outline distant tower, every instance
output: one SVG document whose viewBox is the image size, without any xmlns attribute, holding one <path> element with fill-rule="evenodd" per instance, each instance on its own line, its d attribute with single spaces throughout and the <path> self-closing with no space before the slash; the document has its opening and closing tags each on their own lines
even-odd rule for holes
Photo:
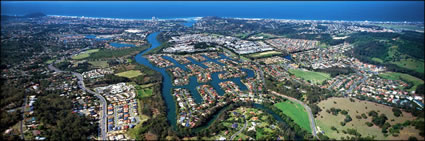
<svg viewBox="0 0 425 141">
<path fill-rule="evenodd" d="M 157 19 L 154 15 L 152 18 L 152 21 L 156 21 Z"/>
</svg>

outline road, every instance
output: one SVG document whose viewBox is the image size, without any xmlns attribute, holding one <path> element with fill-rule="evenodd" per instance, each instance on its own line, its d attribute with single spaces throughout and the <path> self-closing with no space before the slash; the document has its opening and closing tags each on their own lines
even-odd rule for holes
<svg viewBox="0 0 425 141">
<path fill-rule="evenodd" d="M 368 75 L 364 75 L 358 72 L 357 73 L 357 74 L 362 75 L 363 75 L 363 78 L 360 80 L 359 80 L 352 85 L 347 91 L 349 93 L 351 93 L 353 88 L 354 88 L 365 81 L 368 77 L 366 76 Z"/>
<path fill-rule="evenodd" d="M 27 96 L 25 91 L 25 99 L 22 109 L 22 113 L 23 111 L 22 116 L 22 121 L 20 123 L 21 139 L 24 140 L 25 140 L 24 135 L 23 126 L 25 119 L 25 108 L 27 105 Z"/>
<path fill-rule="evenodd" d="M 80 74 L 75 72 L 71 72 L 73 75 L 77 77 L 78 81 L 77 83 L 79 88 L 80 88 L 85 91 L 94 95 L 99 99 L 102 105 L 102 109 L 100 125 L 99 127 L 101 130 L 101 138 L 102 140 L 106 140 L 107 126 L 107 103 L 104 97 L 97 93 L 92 91 L 91 90 L 86 88 L 83 80 L 83 76 Z M 59 73 L 64 72 L 66 72 L 61 70 L 60 70 L 52 65 L 51 63 L 48 67 L 49 69 Z"/>
<path fill-rule="evenodd" d="M 245 121 L 244 127 L 243 127 L 238 131 L 234 134 L 232 135 L 230 140 L 234 140 L 234 138 L 238 135 L 244 130 L 246 129 L 247 125 L 247 119 L 246 121 L 245 116 L 243 116 L 243 118 Z"/>
<path fill-rule="evenodd" d="M 328 88 L 328 90 L 331 90 L 335 85 L 341 81 L 339 78 L 338 80 L 337 80 L 331 84 Z"/>
<path fill-rule="evenodd" d="M 317 138 L 318 139 L 319 139 L 316 133 L 316 127 L 314 117 L 309 106 L 304 103 L 303 102 L 291 97 L 278 93 L 274 91 L 270 91 L 271 93 L 276 95 L 279 96 L 283 97 L 291 101 L 296 102 L 304 106 L 304 107 L 308 113 L 309 118 L 310 122 L 310 128 L 311 126 L 313 136 Z"/>
</svg>

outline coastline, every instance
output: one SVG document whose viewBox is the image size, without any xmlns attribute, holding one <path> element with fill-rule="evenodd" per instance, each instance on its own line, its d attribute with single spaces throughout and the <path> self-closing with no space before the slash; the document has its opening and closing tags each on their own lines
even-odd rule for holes
<svg viewBox="0 0 425 141">
<path fill-rule="evenodd" d="M 271 18 L 257 18 L 237 17 L 221 17 L 221 18 L 245 20 L 255 20 L 253 21 L 266 20 L 276 21 L 287 22 L 338 22 L 342 23 L 346 22 L 355 23 L 368 23 L 387 24 L 424 24 L 425 22 L 425 21 L 394 21 L 362 20 L 338 20 L 316 19 L 293 19 Z M 81 16 L 61 15 L 46 15 L 52 17 L 73 18 L 94 19 L 114 20 L 125 21 L 152 21 L 152 18 L 123 18 L 101 17 L 93 17 Z M 201 17 L 185 17 L 163 18 L 159 18 L 157 16 L 155 20 L 160 21 L 184 20 L 185 21 L 196 21 L 208 16 L 205 16 Z M 17 15 L 3 14 L 1 15 L 14 16 L 24 16 L 22 15 Z"/>
</svg>

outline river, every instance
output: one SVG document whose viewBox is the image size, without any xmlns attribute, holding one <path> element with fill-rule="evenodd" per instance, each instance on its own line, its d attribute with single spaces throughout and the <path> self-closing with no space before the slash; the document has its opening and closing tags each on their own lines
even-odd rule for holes
<svg viewBox="0 0 425 141">
<path fill-rule="evenodd" d="M 159 33 L 155 32 L 148 35 L 147 39 L 151 46 L 150 48 L 136 55 L 135 59 L 138 63 L 146 66 L 158 72 L 162 75 L 162 81 L 161 94 L 164 100 L 167 107 L 167 120 L 175 130 L 176 128 L 176 105 L 171 93 L 173 88 L 187 88 L 190 92 L 196 103 L 202 103 L 202 98 L 197 91 L 195 87 L 206 84 L 197 82 L 196 77 L 191 75 L 189 84 L 184 86 L 173 86 L 171 78 L 167 72 L 166 73 L 166 68 L 160 68 L 155 66 L 149 62 L 149 60 L 142 56 L 147 52 L 161 45 L 156 38 Z M 213 81 L 209 82 L 217 92 L 220 95 L 224 95 L 224 91 L 219 87 L 218 83 L 225 81 L 232 81 L 237 84 L 242 91 L 247 90 L 247 87 L 241 82 L 241 78 L 219 79 L 217 75 L 224 72 L 216 72 L 211 74 Z M 188 57 L 191 63 L 197 64 L 204 68 L 208 67 L 201 63 L 208 61 L 212 61 L 220 65 L 225 65 L 217 61 L 222 58 L 231 59 L 224 55 L 225 54 L 220 54 L 220 58 L 214 59 L 204 56 L 206 60 L 200 62 L 196 61 L 192 58 Z M 210 126 L 217 117 L 224 112 L 227 107 L 223 107 L 220 111 L 213 115 L 213 116 L 207 124 L 194 129 L 193 131 L 199 131 Z M 276 114 L 262 106 L 256 103 L 253 108 L 264 110 L 268 113 L 272 114 L 278 121 L 283 122 L 283 120 Z M 169 60 L 175 64 L 174 66 L 179 67 L 186 71 L 189 71 L 185 66 L 188 64 L 180 64 L 175 60 L 170 57 L 166 56 L 162 58 Z M 249 69 L 244 68 L 240 69 L 248 74 L 244 77 L 254 77 L 255 75 L 253 71 Z"/>
</svg>

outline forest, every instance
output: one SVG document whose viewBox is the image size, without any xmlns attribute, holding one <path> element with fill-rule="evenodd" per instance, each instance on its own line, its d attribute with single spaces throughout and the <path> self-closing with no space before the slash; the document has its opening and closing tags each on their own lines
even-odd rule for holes
<svg viewBox="0 0 425 141">
<path fill-rule="evenodd" d="M 40 130 L 45 131 L 41 134 L 51 140 L 86 140 L 90 139 L 96 134 L 98 130 L 98 126 L 96 120 L 83 116 L 77 114 L 72 112 L 73 107 L 74 105 L 71 100 L 64 97 L 61 97 L 55 94 L 47 94 L 47 95 L 39 97 L 34 106 L 34 112 L 36 119 L 44 126 L 40 126 Z"/>
</svg>

